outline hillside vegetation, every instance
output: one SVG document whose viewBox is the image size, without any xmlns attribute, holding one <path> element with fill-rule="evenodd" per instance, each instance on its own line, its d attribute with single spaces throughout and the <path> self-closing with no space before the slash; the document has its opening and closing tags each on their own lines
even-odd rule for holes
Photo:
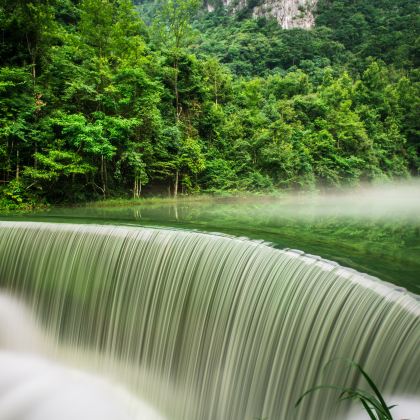
<svg viewBox="0 0 420 420">
<path fill-rule="evenodd" d="M 337 187 L 381 180 L 408 177 L 419 173 L 419 130 L 418 11 L 417 1 L 320 0 L 314 30 L 281 30 L 275 21 L 250 19 L 246 8 L 235 16 L 218 7 L 213 13 L 205 13 L 197 0 L 165 0 L 158 4 L 148 3 L 135 7 L 130 0 L 66 0 L 12 1 L 0 0 L 0 205 L 11 208 L 42 203 L 76 202 L 114 196 L 139 196 L 145 192 L 168 194 L 241 190 L 254 191 L 293 188 Z"/>
</svg>

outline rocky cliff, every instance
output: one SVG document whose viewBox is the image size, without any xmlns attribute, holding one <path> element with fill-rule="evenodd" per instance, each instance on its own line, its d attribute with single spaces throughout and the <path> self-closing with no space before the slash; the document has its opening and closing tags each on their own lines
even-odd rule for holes
<svg viewBox="0 0 420 420">
<path fill-rule="evenodd" d="M 275 17 L 279 23 L 284 29 L 297 28 L 301 28 L 308 29 L 314 26 L 314 19 L 313 12 L 318 0 L 264 0 L 260 5 L 253 8 L 253 16 L 257 17 L 262 16 L 270 17 L 271 16 Z"/>
<path fill-rule="evenodd" d="M 248 0 L 221 0 L 224 6 L 234 12 L 236 12 L 246 8 L 250 9 L 253 17 L 274 17 L 284 29 L 299 28 L 309 29 L 314 26 L 314 19 L 313 12 L 317 4 L 318 0 L 262 0 L 258 1 Z M 209 2 L 206 7 L 210 11 L 214 11 L 214 6 Z"/>
</svg>

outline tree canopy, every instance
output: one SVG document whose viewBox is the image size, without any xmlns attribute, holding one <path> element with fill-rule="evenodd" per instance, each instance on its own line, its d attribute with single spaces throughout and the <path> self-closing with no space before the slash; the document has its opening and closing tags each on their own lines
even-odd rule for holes
<svg viewBox="0 0 420 420">
<path fill-rule="evenodd" d="M 369 0 L 320 2 L 316 29 L 283 31 L 274 22 L 230 16 L 220 9 L 211 14 L 202 14 L 197 0 L 164 0 L 159 7 L 149 7 L 146 23 L 130 0 L 19 0 L 12 2 L 0 0 L 0 203 L 9 207 L 38 203 L 75 202 L 113 196 L 139 196 L 146 191 L 169 194 L 242 190 L 271 190 L 279 188 L 299 188 L 336 187 L 418 174 L 420 166 L 419 109 L 418 32 L 414 0 L 378 1 L 371 7 Z"/>
</svg>

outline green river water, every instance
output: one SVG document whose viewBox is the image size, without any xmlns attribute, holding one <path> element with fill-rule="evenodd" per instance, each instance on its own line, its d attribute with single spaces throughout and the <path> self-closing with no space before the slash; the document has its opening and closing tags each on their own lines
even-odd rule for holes
<svg viewBox="0 0 420 420">
<path fill-rule="evenodd" d="M 79 223 L 173 227 L 182 229 L 224 233 L 230 235 L 267 241 L 277 248 L 291 248 L 314 254 L 403 287 L 416 294 L 420 294 L 420 190 L 416 188 L 406 188 L 399 192 L 389 191 L 384 192 L 370 191 L 358 195 L 324 196 L 287 196 L 282 198 L 264 197 L 232 198 L 220 198 L 197 200 L 182 199 L 173 201 L 122 206 L 109 206 L 66 208 L 54 208 L 23 215 L 0 215 L 0 220 L 16 220 Z"/>
</svg>

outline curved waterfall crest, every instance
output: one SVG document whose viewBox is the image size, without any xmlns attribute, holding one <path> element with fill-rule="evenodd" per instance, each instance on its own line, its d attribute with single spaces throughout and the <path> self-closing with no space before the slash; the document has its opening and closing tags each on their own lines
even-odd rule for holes
<svg viewBox="0 0 420 420">
<path fill-rule="evenodd" d="M 70 347 L 74 355 L 97 354 L 102 372 L 115 375 L 144 396 L 164 413 L 175 419 L 251 419 L 259 416 L 283 419 L 341 419 L 349 407 L 336 404 L 336 395 L 330 391 L 310 396 L 297 410 L 293 404 L 305 390 L 319 383 L 357 384 L 355 373 L 338 366 L 323 373 L 321 368 L 332 358 L 350 358 L 362 364 L 386 393 L 411 394 L 420 391 L 420 352 L 417 345 L 420 334 L 420 308 L 419 297 L 391 284 L 300 251 L 274 249 L 264 242 L 226 236 L 180 230 L 99 225 L 82 225 L 24 222 L 0 222 L 0 286 L 24 299 L 37 314 L 47 334 L 60 345 Z"/>
</svg>

